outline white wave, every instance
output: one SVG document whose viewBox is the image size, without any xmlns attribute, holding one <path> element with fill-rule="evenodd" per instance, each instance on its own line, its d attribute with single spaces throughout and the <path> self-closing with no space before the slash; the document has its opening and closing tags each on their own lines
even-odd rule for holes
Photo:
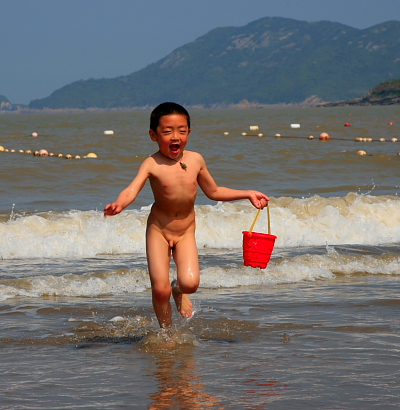
<svg viewBox="0 0 400 410">
<path fill-rule="evenodd" d="M 247 286 L 271 286 L 290 283 L 311 282 L 318 280 L 333 280 L 339 275 L 351 275 L 360 273 L 374 275 L 400 275 L 400 258 L 392 253 L 378 256 L 356 255 L 343 255 L 328 249 L 328 253 L 324 255 L 313 255 L 307 254 L 294 257 L 272 260 L 266 269 L 253 268 L 235 264 L 206 267 L 201 270 L 201 279 L 200 288 L 233 288 Z M 87 273 L 81 276 L 69 274 L 58 276 L 49 275 L 29 278 L 0 281 L 0 300 L 20 296 L 37 298 L 45 295 L 58 296 L 87 297 L 95 297 L 103 295 L 117 295 L 142 292 L 150 289 L 150 282 L 146 269 L 140 268 L 135 268 L 131 270 L 120 270 L 99 274 Z M 171 269 L 171 280 L 176 277 L 176 271 Z"/>
<path fill-rule="evenodd" d="M 127 210 L 117 216 L 104 219 L 101 212 L 92 211 L 88 212 L 72 211 L 60 214 L 52 213 L 15 217 L 11 220 L 0 223 L 0 257 L 4 259 L 47 258 L 65 258 L 76 259 L 105 254 L 145 253 L 145 224 L 151 207 L 144 207 L 139 210 Z M 275 245 L 278 248 L 348 244 L 369 245 L 392 244 L 400 243 L 400 200 L 396 197 L 379 196 L 375 197 L 350 193 L 344 198 L 323 198 L 318 196 L 300 199 L 284 197 L 270 200 L 272 234 L 279 236 Z M 256 211 L 247 200 L 238 202 L 196 206 L 197 224 L 196 238 L 199 248 L 236 249 L 242 247 L 242 231 L 249 229 L 256 215 Z M 267 212 L 263 211 L 253 231 L 266 233 L 268 229 Z"/>
<path fill-rule="evenodd" d="M 127 293 L 135 293 L 142 292 L 150 287 L 150 283 L 147 273 L 144 269 L 136 268 L 135 270 L 126 272 L 120 271 L 110 272 L 106 274 L 85 274 L 81 276 L 69 274 L 58 276 L 49 275 L 36 277 L 4 281 L 0 282 L 0 300 L 4 300 L 8 298 L 17 296 L 40 297 L 45 295 L 56 296 L 95 297 L 102 295 L 117 295 Z"/>
</svg>

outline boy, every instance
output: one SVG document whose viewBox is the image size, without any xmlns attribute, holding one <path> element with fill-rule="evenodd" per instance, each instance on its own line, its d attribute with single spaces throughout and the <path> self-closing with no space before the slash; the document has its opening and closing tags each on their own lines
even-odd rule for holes
<svg viewBox="0 0 400 410">
<path fill-rule="evenodd" d="M 194 205 L 199 185 L 207 197 L 215 201 L 230 201 L 248 198 L 256 208 L 263 208 L 267 205 L 269 198 L 261 192 L 246 190 L 235 190 L 218 186 L 210 174 L 203 158 L 199 153 L 185 150 L 190 132 L 190 117 L 186 109 L 175 103 L 166 102 L 156 107 L 151 114 L 149 135 L 151 139 L 158 144 L 158 151 L 142 163 L 135 178 L 127 188 L 122 191 L 115 202 L 107 205 L 104 210 L 105 217 L 118 214 L 134 201 L 148 178 L 154 195 L 154 201 L 147 221 L 146 238 L 146 251 L 152 291 L 152 302 L 160 327 L 165 329 L 172 328 L 172 313 L 170 301 L 171 292 L 177 308 L 183 317 L 190 318 L 193 313 L 193 307 L 188 295 L 196 292 L 199 285 L 200 275 L 197 246 L 195 239 L 195 216 Z M 170 284 L 169 273 L 171 253 L 177 266 L 177 279 Z"/>
</svg>

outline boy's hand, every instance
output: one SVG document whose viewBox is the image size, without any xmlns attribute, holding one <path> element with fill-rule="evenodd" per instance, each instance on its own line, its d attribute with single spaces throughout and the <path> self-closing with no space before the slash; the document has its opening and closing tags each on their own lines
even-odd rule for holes
<svg viewBox="0 0 400 410">
<path fill-rule="evenodd" d="M 122 211 L 122 207 L 119 205 L 115 203 L 111 203 L 113 204 L 108 204 L 104 209 L 104 217 L 112 216 L 117 214 L 121 212 Z"/>
<path fill-rule="evenodd" d="M 264 194 L 260 192 L 254 191 L 252 191 L 250 195 L 249 199 L 253 205 L 254 206 L 259 209 L 262 209 L 268 205 L 269 197 Z"/>
</svg>

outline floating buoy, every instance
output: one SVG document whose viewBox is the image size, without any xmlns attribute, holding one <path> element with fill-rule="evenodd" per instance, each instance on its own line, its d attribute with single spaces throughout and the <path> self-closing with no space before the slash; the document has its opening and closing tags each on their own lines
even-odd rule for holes
<svg viewBox="0 0 400 410">
<path fill-rule="evenodd" d="M 50 157 L 54 157 L 56 155 L 54 153 L 50 152 L 49 155 Z"/>
<path fill-rule="evenodd" d="M 108 321 L 113 322 L 121 322 L 126 320 L 126 319 L 120 316 L 116 316 Z"/>
<path fill-rule="evenodd" d="M 21 153 L 24 153 L 24 150 L 21 149 L 17 152 Z"/>
<path fill-rule="evenodd" d="M 71 159 L 72 157 L 72 155 L 71 154 L 67 154 L 65 157 L 65 159 Z"/>
<path fill-rule="evenodd" d="M 34 132 L 30 135 L 32 135 L 32 137 L 38 137 L 38 133 L 36 132 Z"/>
<path fill-rule="evenodd" d="M 4 149 L 4 152 L 9 152 L 9 150 L 8 149 Z"/>
<path fill-rule="evenodd" d="M 351 125 L 351 124 L 347 122 L 347 123 L 344 124 L 345 127 L 350 127 Z"/>
<path fill-rule="evenodd" d="M 384 138 L 380 138 L 379 141 L 384 142 L 387 140 Z"/>
<path fill-rule="evenodd" d="M 0 152 L 4 152 L 5 150 L 6 149 L 2 146 L 0 146 Z"/>
<path fill-rule="evenodd" d="M 310 140 L 314 139 L 314 137 L 315 136 L 311 135 L 307 138 Z"/>
<path fill-rule="evenodd" d="M 15 153 L 17 151 L 15 149 L 11 149 L 10 151 L 11 153 Z"/>
<path fill-rule="evenodd" d="M 357 155 L 362 155 L 360 156 L 366 155 L 366 151 L 360 150 L 358 152 L 357 150 Z"/>
<path fill-rule="evenodd" d="M 259 130 L 259 126 L 253 125 L 248 128 L 252 131 L 256 131 Z"/>
<path fill-rule="evenodd" d="M 77 156 L 76 154 L 75 159 L 81 159 L 81 158 L 78 154 Z"/>
<path fill-rule="evenodd" d="M 48 156 L 48 151 L 44 149 L 41 149 L 39 152 L 39 156 Z"/>
<path fill-rule="evenodd" d="M 281 134 L 275 134 L 276 139 L 277 138 L 281 138 Z"/>
<path fill-rule="evenodd" d="M 87 158 L 97 158 L 97 155 L 94 153 L 88 153 L 86 157 Z"/>
<path fill-rule="evenodd" d="M 247 136 L 247 133 L 246 132 L 242 132 L 241 136 L 242 135 L 243 136 Z"/>
<path fill-rule="evenodd" d="M 396 142 L 399 140 L 396 138 L 392 138 L 391 140 L 392 142 Z"/>
<path fill-rule="evenodd" d="M 354 140 L 357 142 L 362 142 L 363 140 L 363 138 L 362 137 L 358 137 Z"/>
<path fill-rule="evenodd" d="M 62 153 L 58 153 L 60 154 L 56 154 L 58 155 L 56 156 L 60 158 L 64 156 L 63 155 Z"/>
<path fill-rule="evenodd" d="M 300 128 L 300 124 L 291 124 L 291 126 L 290 124 L 291 128 Z"/>
<path fill-rule="evenodd" d="M 104 135 L 114 135 L 114 131 L 112 130 L 105 130 L 104 133 Z"/>
<path fill-rule="evenodd" d="M 229 132 L 224 132 L 224 135 L 229 135 Z"/>
<path fill-rule="evenodd" d="M 328 133 L 321 133 L 319 137 L 319 140 L 323 141 L 327 141 L 330 140 L 330 137 Z"/>
<path fill-rule="evenodd" d="M 32 154 L 32 151 L 30 150 L 26 150 L 25 153 L 28 154 Z"/>
<path fill-rule="evenodd" d="M 393 122 L 389 122 L 388 125 L 393 125 L 394 123 Z"/>
<path fill-rule="evenodd" d="M 261 132 L 260 134 L 259 132 L 258 137 L 263 137 L 264 136 Z"/>
</svg>

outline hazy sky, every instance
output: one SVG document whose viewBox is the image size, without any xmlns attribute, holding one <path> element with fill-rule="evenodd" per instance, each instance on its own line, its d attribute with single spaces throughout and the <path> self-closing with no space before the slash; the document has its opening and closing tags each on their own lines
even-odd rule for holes
<svg viewBox="0 0 400 410">
<path fill-rule="evenodd" d="M 390 20 L 400 20 L 400 0 L 169 0 L 0 0 L 0 95 L 4 95 L 13 103 L 28 103 L 33 99 L 46 97 L 59 88 L 76 80 L 92 78 L 111 78 L 132 73 L 162 58 L 178 47 L 194 40 L 214 28 L 230 26 L 242 26 L 259 18 L 279 16 L 306 21 L 329 20 L 362 29 Z"/>
</svg>

